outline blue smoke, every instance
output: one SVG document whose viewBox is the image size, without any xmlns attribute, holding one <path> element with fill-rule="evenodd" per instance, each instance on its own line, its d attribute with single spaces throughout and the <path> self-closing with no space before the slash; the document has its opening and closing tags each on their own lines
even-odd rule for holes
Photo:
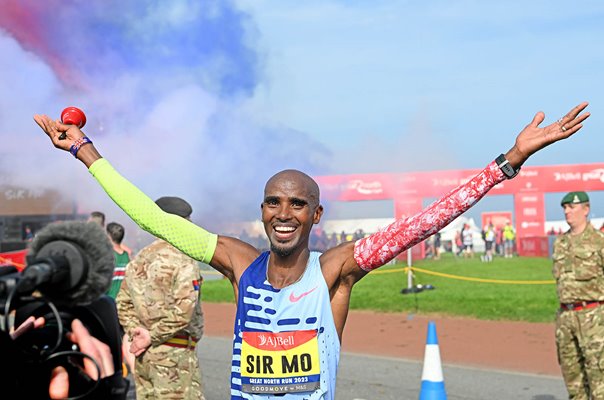
<svg viewBox="0 0 604 400">
<path fill-rule="evenodd" d="M 195 216 L 205 225 L 219 224 L 222 220 L 257 219 L 265 180 L 281 169 L 296 168 L 311 174 L 318 173 L 329 157 L 329 151 L 306 133 L 280 124 L 278 119 L 259 118 L 251 100 L 255 89 L 264 80 L 262 55 L 258 50 L 261 37 L 250 15 L 238 9 L 233 1 L 80 1 L 80 0 L 31 3 L 26 25 L 13 24 L 6 34 L 0 31 L 0 49 L 8 61 L 0 79 L 0 91 L 13 93 L 11 97 L 0 98 L 0 110 L 6 111 L 0 120 L 0 140 L 14 144 L 1 150 L 0 170 L 2 181 L 29 187 L 53 187 L 72 197 L 81 210 L 102 210 L 119 215 L 118 221 L 125 218 L 85 171 L 72 172 L 78 169 L 70 155 L 53 152 L 48 141 L 31 120 L 32 114 L 45 113 L 57 119 L 65 106 L 76 106 L 86 111 L 88 122 L 84 130 L 116 168 L 151 197 L 175 195 L 189 199 L 195 210 Z M 28 29 L 34 22 L 39 36 L 21 35 L 14 29 Z"/>
<path fill-rule="evenodd" d="M 102 84 L 120 74 L 141 74 L 160 81 L 172 77 L 182 77 L 184 71 L 188 72 L 188 81 L 204 82 L 206 88 L 221 96 L 250 95 L 258 82 L 258 56 L 254 48 L 253 22 L 249 15 L 235 8 L 231 1 L 198 1 L 192 0 L 166 1 L 128 1 L 108 0 L 100 2 L 80 1 L 62 2 L 58 10 L 60 23 L 47 26 L 52 39 L 47 42 L 58 53 L 68 57 L 69 66 L 81 73 L 83 77 Z"/>
</svg>

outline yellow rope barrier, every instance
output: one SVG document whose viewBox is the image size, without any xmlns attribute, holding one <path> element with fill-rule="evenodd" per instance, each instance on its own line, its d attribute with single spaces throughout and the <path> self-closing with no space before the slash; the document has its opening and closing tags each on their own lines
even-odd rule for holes
<svg viewBox="0 0 604 400">
<path fill-rule="evenodd" d="M 486 279 L 482 278 L 467 277 L 431 271 L 414 267 L 411 267 L 411 270 L 423 273 L 447 278 L 452 279 L 476 282 L 488 283 L 503 284 L 537 285 L 555 284 L 554 280 L 531 281 L 519 280 Z M 373 271 L 371 274 L 390 273 L 401 272 L 405 272 L 410 268 L 408 267 L 394 269 Z"/>
<path fill-rule="evenodd" d="M 412 267 L 411 270 L 431 275 L 439 276 L 451 279 L 488 283 L 505 284 L 516 284 L 529 285 L 533 284 L 537 285 L 550 284 L 555 284 L 555 280 L 533 281 L 511 280 L 485 279 L 481 278 L 467 277 L 443 273 Z M 407 272 L 409 267 L 403 267 L 405 268 L 400 268 L 385 270 L 379 270 L 371 272 L 372 275 L 403 272 Z M 21 268 L 25 267 L 25 265 L 13 262 L 12 260 L 0 257 L 0 262 L 4 262 Z M 210 275 L 222 275 L 218 271 L 208 270 L 202 270 L 202 273 Z"/>
<path fill-rule="evenodd" d="M 406 272 L 408 269 L 408 267 L 403 267 L 405 268 L 400 268 L 385 270 L 375 270 L 371 272 L 371 275 L 378 274 L 396 273 L 399 272 Z"/>
</svg>

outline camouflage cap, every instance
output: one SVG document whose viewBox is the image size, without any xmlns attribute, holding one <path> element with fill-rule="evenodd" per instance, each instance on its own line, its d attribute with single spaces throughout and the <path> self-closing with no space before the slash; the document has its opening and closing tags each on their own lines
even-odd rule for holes
<svg viewBox="0 0 604 400">
<path fill-rule="evenodd" d="M 562 206 L 566 204 L 576 204 L 585 203 L 589 202 L 589 197 L 586 192 L 581 191 L 577 191 L 575 192 L 571 192 L 567 194 L 562 198 L 561 203 Z"/>
<path fill-rule="evenodd" d="M 166 197 L 162 197 L 156 200 L 155 202 L 163 211 L 180 216 L 184 218 L 188 218 L 192 213 L 192 208 L 190 204 L 184 200 L 178 197 L 172 197 L 168 196 Z"/>
</svg>

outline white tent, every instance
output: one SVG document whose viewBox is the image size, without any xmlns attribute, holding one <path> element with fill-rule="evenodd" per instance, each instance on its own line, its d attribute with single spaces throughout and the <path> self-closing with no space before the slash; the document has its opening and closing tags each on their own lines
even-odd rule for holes
<svg viewBox="0 0 604 400">
<path fill-rule="evenodd" d="M 481 235 L 482 228 L 477 226 L 473 218 L 469 218 L 462 216 L 460 216 L 449 224 L 449 225 L 441 230 L 441 241 L 451 241 L 454 249 L 456 249 L 455 242 L 455 237 L 457 232 L 460 232 L 464 225 L 464 224 L 468 224 L 472 233 L 473 237 L 473 245 L 474 252 L 484 252 L 485 246 L 484 242 L 482 239 L 482 233 Z"/>
</svg>

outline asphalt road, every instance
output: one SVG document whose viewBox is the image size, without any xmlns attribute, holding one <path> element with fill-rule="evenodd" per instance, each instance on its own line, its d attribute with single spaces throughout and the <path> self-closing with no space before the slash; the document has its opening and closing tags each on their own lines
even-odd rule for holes
<svg viewBox="0 0 604 400">
<path fill-rule="evenodd" d="M 422 366 L 421 362 L 393 358 L 379 357 L 347 353 L 342 353 L 339 369 L 336 393 L 337 400 L 418 400 L 420 390 Z M 481 369 L 474 369 L 444 364 L 443 369 L 446 391 L 449 400 L 562 400 L 568 398 L 562 379 L 555 377 Z M 205 389 L 206 400 L 223 400 L 229 398 L 229 387 L 231 340 L 226 338 L 204 337 L 198 347 Z"/>
</svg>

